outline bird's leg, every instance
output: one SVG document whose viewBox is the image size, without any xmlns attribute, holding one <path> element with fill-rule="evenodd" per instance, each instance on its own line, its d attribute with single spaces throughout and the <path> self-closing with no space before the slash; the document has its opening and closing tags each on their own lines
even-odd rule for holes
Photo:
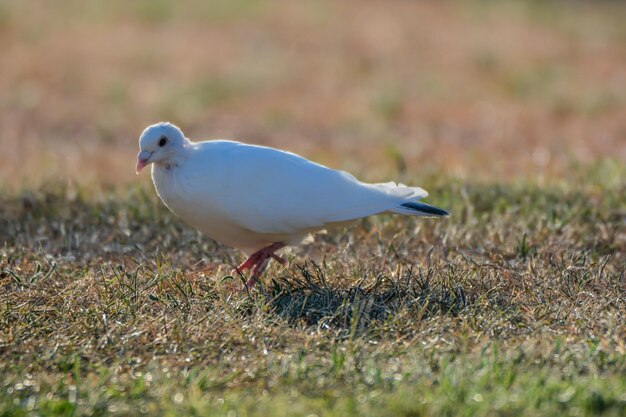
<svg viewBox="0 0 626 417">
<path fill-rule="evenodd" d="M 277 242 L 265 247 L 254 253 L 236 269 L 240 273 L 247 269 L 252 269 L 251 277 L 247 282 L 247 287 L 251 288 L 258 282 L 258 278 L 266 268 L 270 260 L 273 259 L 282 264 L 286 263 L 285 259 L 275 254 L 276 251 L 284 247 L 286 245 L 281 242 Z"/>
<path fill-rule="evenodd" d="M 258 263 L 253 267 L 251 275 L 246 284 L 247 288 L 250 289 L 258 282 L 258 279 L 269 263 L 270 257 L 266 257 Z"/>
<path fill-rule="evenodd" d="M 268 265 L 271 258 L 272 260 L 271 256 L 266 256 L 256 264 L 252 270 L 252 276 L 260 276 L 266 268 Z"/>
<path fill-rule="evenodd" d="M 255 266 L 258 261 L 259 258 L 262 250 L 259 250 L 251 255 L 241 264 L 237 267 L 236 268 L 237 272 L 240 273 Z"/>
<path fill-rule="evenodd" d="M 236 269 L 240 272 L 256 267 L 266 259 L 268 258 L 272 258 L 282 264 L 286 263 L 285 259 L 275 254 L 274 252 L 284 247 L 286 245 L 282 242 L 278 242 L 272 244 L 257 251 L 250 255 L 246 261 L 239 265 Z"/>
<path fill-rule="evenodd" d="M 246 284 L 247 288 L 250 289 L 258 282 L 258 276 L 259 278 L 269 263 L 270 259 L 272 259 L 272 256 L 268 254 L 264 254 L 265 256 L 261 259 L 259 261 L 252 269 L 251 275 Z"/>
</svg>

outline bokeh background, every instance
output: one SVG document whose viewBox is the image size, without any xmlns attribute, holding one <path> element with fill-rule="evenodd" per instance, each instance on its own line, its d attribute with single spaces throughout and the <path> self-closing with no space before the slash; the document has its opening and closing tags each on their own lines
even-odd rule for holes
<svg viewBox="0 0 626 417">
<path fill-rule="evenodd" d="M 134 171 L 138 135 L 146 125 L 163 119 L 179 124 L 190 138 L 230 138 L 288 149 L 336 168 L 349 170 L 370 181 L 444 174 L 460 178 L 501 181 L 524 177 L 538 180 L 570 178 L 581 165 L 624 164 L 626 157 L 626 7 L 624 1 L 291 1 L 55 0 L 0 0 L 0 184 L 7 187 L 56 181 L 114 185 L 137 181 Z"/>
</svg>

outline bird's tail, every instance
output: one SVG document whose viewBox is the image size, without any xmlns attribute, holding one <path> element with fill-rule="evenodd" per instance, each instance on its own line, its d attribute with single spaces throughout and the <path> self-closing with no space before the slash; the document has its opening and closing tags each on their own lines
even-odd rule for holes
<svg viewBox="0 0 626 417">
<path fill-rule="evenodd" d="M 400 183 L 390 182 L 385 183 L 367 184 L 367 186 L 372 187 L 388 195 L 408 200 L 419 199 L 424 198 L 428 196 L 428 192 L 419 187 L 408 186 L 404 184 Z"/>
<path fill-rule="evenodd" d="M 442 209 L 424 203 L 418 202 L 405 202 L 407 203 L 402 203 L 396 207 L 389 211 L 396 213 L 423 217 L 437 217 L 448 216 L 449 214 L 448 212 Z"/>
<path fill-rule="evenodd" d="M 388 182 L 389 183 L 367 184 L 388 195 L 404 200 L 404 201 L 388 211 L 400 214 L 427 217 L 440 217 L 450 215 L 447 211 L 427 204 L 410 200 L 417 200 L 428 196 L 428 192 L 419 187 L 412 187 L 400 183 Z"/>
</svg>

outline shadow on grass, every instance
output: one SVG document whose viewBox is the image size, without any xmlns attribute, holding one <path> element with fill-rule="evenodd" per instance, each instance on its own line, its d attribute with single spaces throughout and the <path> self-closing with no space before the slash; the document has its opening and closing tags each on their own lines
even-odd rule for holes
<svg viewBox="0 0 626 417">
<path fill-rule="evenodd" d="M 428 271 L 409 269 L 395 280 L 382 275 L 376 277 L 373 282 L 367 283 L 366 277 L 354 285 L 346 286 L 335 282 L 329 283 L 324 269 L 315 263 L 309 262 L 295 267 L 291 275 L 274 279 L 266 294 L 268 303 L 277 314 L 291 322 L 298 322 L 327 329 L 332 328 L 350 329 L 352 331 L 363 330 L 371 324 L 383 322 L 403 310 L 410 312 L 413 317 L 424 319 L 438 314 L 457 315 L 469 305 L 464 288 L 460 284 L 440 282 L 434 279 L 434 269 Z"/>
</svg>

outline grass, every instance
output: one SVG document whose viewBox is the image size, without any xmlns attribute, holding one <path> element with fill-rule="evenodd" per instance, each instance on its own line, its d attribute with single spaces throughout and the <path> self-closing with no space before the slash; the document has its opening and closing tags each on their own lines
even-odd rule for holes
<svg viewBox="0 0 626 417">
<path fill-rule="evenodd" d="M 368 219 L 349 230 L 320 236 L 312 246 L 290 256 L 289 267 L 271 267 L 263 287 L 249 293 L 237 291 L 242 282 L 228 274 L 240 255 L 203 238 L 180 223 L 144 187 L 97 192 L 59 186 L 4 196 L 0 231 L 5 240 L 0 253 L 2 295 L 0 348 L 3 379 L 0 389 L 1 415 L 127 415 L 139 412 L 152 415 L 485 415 L 622 415 L 626 409 L 626 332 L 624 287 L 626 240 L 624 232 L 623 172 L 603 170 L 619 176 L 606 187 L 594 182 L 598 174 L 575 187 L 567 184 L 539 187 L 526 181 L 511 185 L 468 184 L 452 180 L 437 180 L 429 186 L 438 203 L 455 213 L 450 220 L 415 220 L 390 215 Z"/>
</svg>

